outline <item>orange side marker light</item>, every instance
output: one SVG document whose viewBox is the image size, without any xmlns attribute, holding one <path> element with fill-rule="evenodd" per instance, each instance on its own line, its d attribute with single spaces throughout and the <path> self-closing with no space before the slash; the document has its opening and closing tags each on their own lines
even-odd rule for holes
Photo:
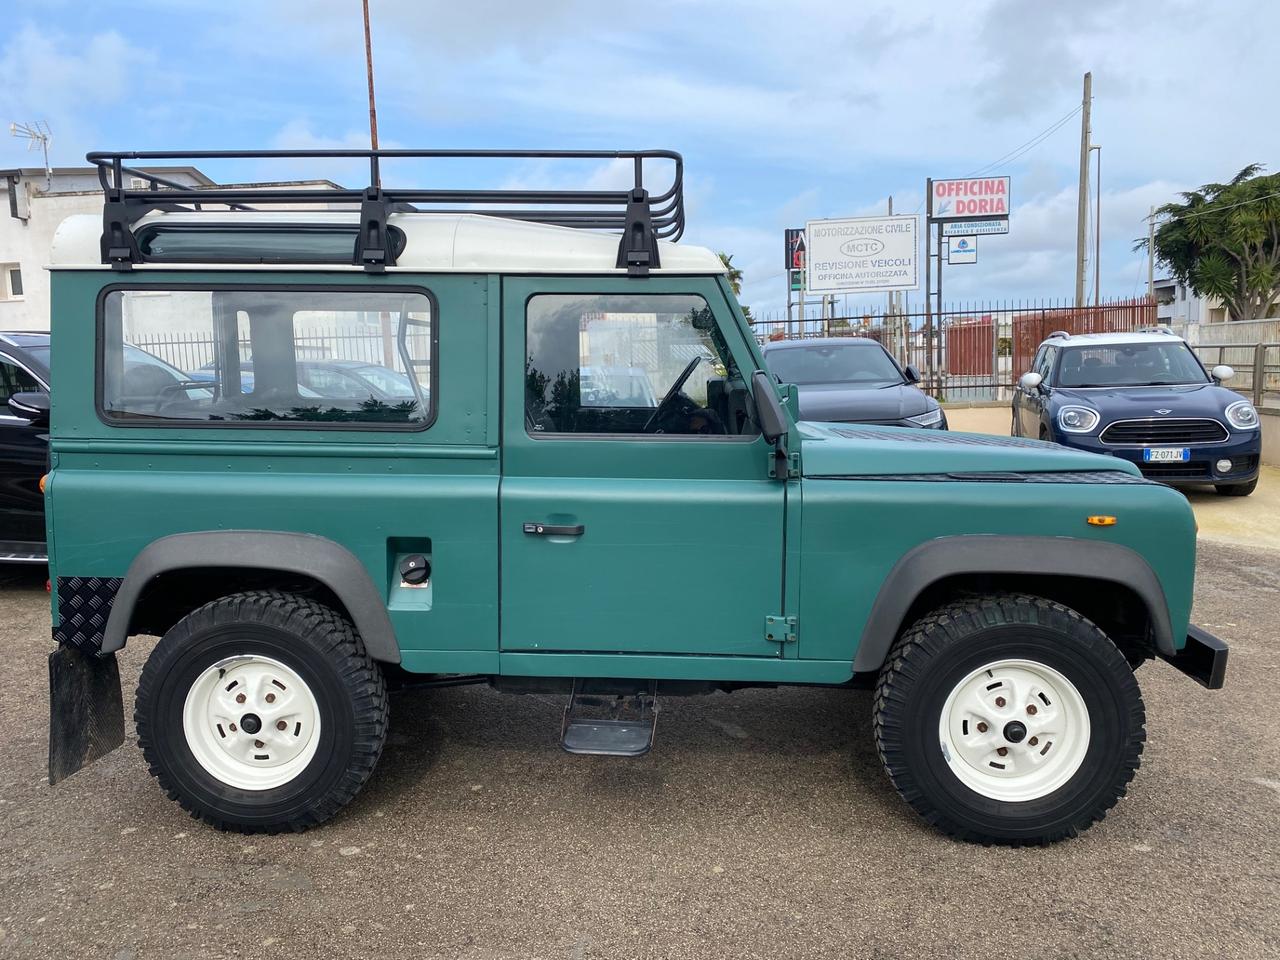
<svg viewBox="0 0 1280 960">
<path fill-rule="evenodd" d="M 46 488 L 47 474 L 41 476 L 38 484 L 40 493 L 43 494 Z"/>
<path fill-rule="evenodd" d="M 1087 524 L 1095 526 L 1114 526 L 1117 522 L 1117 517 L 1112 515 L 1092 515 L 1087 518 Z"/>
</svg>

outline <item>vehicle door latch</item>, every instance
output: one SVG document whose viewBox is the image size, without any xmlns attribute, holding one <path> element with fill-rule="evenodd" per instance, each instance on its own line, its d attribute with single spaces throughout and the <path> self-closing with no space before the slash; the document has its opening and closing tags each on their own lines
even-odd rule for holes
<svg viewBox="0 0 1280 960">
<path fill-rule="evenodd" d="M 765 641 L 785 644 L 797 642 L 797 617 L 793 616 L 773 615 L 767 615 L 765 619 Z"/>
</svg>

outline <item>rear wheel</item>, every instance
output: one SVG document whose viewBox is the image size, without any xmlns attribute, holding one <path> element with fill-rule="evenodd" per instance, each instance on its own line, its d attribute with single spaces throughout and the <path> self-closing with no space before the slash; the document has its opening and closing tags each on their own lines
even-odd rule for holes
<svg viewBox="0 0 1280 960">
<path fill-rule="evenodd" d="M 1258 478 L 1254 477 L 1253 479 L 1245 483 L 1233 484 L 1216 484 L 1215 489 L 1218 494 L 1226 496 L 1248 496 L 1254 492 L 1258 484 Z"/>
<path fill-rule="evenodd" d="M 138 688 L 135 715 L 140 743 L 152 773 L 167 793 L 193 815 L 220 829 L 249 833 L 307 829 L 329 818 L 354 797 L 374 769 L 385 739 L 388 711 L 384 680 L 350 623 L 330 608 L 297 596 L 269 590 L 227 596 L 192 612 L 166 633 L 146 662 Z"/>
<path fill-rule="evenodd" d="M 891 651 L 877 684 L 874 723 L 878 751 L 895 788 L 927 821 L 949 835 L 969 841 L 1015 845 L 1047 843 L 1076 835 L 1101 818 L 1123 795 L 1138 766 L 1145 738 L 1143 702 L 1134 675 L 1123 654 L 1096 626 L 1060 604 L 1025 595 L 1006 595 L 954 602 L 921 619 L 902 636 Z"/>
</svg>

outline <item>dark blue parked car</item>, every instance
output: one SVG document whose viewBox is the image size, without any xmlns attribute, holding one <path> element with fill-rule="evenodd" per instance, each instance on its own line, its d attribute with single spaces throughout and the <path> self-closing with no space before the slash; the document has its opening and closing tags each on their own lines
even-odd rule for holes
<svg viewBox="0 0 1280 960">
<path fill-rule="evenodd" d="M 944 430 L 949 429 L 945 413 L 935 399 L 924 394 L 916 385 L 921 377 L 913 366 L 899 364 L 877 340 L 863 337 L 834 337 L 765 342 L 762 351 L 767 368 L 783 382 L 796 385 L 798 389 L 800 419 L 810 421 L 877 424 Z"/>
<path fill-rule="evenodd" d="M 1031 371 L 1022 376 L 1013 397 L 1012 435 L 1050 440 L 1079 449 L 1121 457 L 1135 462 L 1145 476 L 1171 483 L 1212 483 L 1220 494 L 1246 496 L 1257 486 L 1261 447 L 1259 417 L 1251 402 L 1220 384 L 1235 373 L 1225 364 L 1207 371 L 1185 341 L 1169 332 L 1075 335 L 1056 333 L 1039 346 Z"/>
</svg>

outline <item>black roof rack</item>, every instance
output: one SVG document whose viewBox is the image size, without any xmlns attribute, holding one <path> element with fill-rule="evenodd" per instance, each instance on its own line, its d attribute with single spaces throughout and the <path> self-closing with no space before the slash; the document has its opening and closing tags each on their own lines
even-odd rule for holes
<svg viewBox="0 0 1280 960">
<path fill-rule="evenodd" d="M 361 215 L 352 261 L 375 273 L 396 264 L 397 252 L 387 233 L 388 213 L 421 210 L 444 213 L 475 213 L 621 234 L 616 265 L 639 277 L 660 266 L 658 239 L 678 240 L 684 231 L 683 160 L 679 153 L 663 150 L 623 151 L 567 150 L 371 150 L 304 150 L 89 152 L 85 158 L 97 167 L 105 198 L 101 261 L 123 271 L 146 259 L 131 228 L 149 211 L 201 210 L 204 203 L 243 210 L 297 203 L 348 204 Z M 380 162 L 386 159 L 466 159 L 489 160 L 532 159 L 625 159 L 633 161 L 634 185 L 626 190 L 454 190 L 381 187 Z M 363 159 L 369 161 L 369 185 L 360 188 L 302 189 L 242 186 L 190 186 L 136 168 L 128 162 L 227 160 Z M 672 164 L 670 187 L 652 194 L 643 181 L 646 160 Z M 144 179 L 146 188 L 131 186 L 126 178 Z"/>
</svg>

